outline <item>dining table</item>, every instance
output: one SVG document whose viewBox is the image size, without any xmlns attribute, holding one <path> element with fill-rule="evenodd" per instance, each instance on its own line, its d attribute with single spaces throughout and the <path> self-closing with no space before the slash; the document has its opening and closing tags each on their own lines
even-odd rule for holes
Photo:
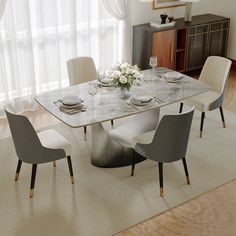
<svg viewBox="0 0 236 236">
<path fill-rule="evenodd" d="M 129 92 L 123 93 L 120 88 L 113 86 L 102 86 L 99 81 L 92 81 L 92 83 L 97 83 L 99 87 L 98 93 L 93 98 L 88 92 L 90 82 L 80 84 L 52 91 L 46 92 L 36 96 L 35 100 L 50 113 L 65 124 L 73 128 L 89 126 L 90 130 L 88 142 L 90 149 L 90 153 L 91 163 L 98 167 L 117 167 L 130 165 L 132 158 L 132 150 L 117 143 L 111 139 L 103 126 L 104 122 L 135 115 L 153 110 L 159 110 L 163 107 L 181 101 L 208 91 L 210 87 L 202 82 L 187 75 L 181 74 L 182 78 L 178 81 L 168 81 L 163 75 L 173 70 L 162 67 L 158 67 L 154 71 L 150 70 L 141 71 L 142 78 L 136 81 Z M 84 109 L 76 113 L 66 114 L 60 110 L 57 103 L 65 96 L 76 96 L 84 101 Z M 144 106 L 137 106 L 129 102 L 130 98 L 140 94 L 152 96 L 153 102 Z M 138 161 L 143 160 L 141 156 Z"/>
</svg>

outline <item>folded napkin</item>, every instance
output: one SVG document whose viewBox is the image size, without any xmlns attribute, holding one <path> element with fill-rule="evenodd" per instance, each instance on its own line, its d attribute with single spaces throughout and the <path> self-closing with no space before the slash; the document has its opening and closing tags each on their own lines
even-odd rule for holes
<svg viewBox="0 0 236 236">
<path fill-rule="evenodd" d="M 86 111 L 85 107 L 83 106 L 76 108 L 72 109 L 70 108 L 66 108 L 61 106 L 60 105 L 59 110 L 66 114 L 71 115 L 77 113 Z"/>
</svg>

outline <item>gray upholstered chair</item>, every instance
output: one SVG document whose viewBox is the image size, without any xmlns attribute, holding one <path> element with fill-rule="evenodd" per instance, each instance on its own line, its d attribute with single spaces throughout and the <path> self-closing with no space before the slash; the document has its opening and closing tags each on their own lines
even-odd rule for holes
<svg viewBox="0 0 236 236">
<path fill-rule="evenodd" d="M 122 126 L 108 132 L 109 136 L 116 142 L 122 145 L 134 149 L 132 164 L 131 175 L 133 177 L 137 154 L 149 159 L 159 162 L 160 191 L 161 198 L 163 195 L 163 163 L 173 162 L 182 159 L 187 180 L 187 183 L 190 184 L 187 166 L 185 158 L 191 125 L 194 111 L 193 107 L 191 110 L 185 113 L 174 115 L 164 115 L 158 125 L 159 113 L 159 109 L 140 114 L 123 125 Z"/>
<path fill-rule="evenodd" d="M 27 117 L 20 115 L 15 114 L 9 111 L 6 107 L 5 110 L 8 120 L 14 144 L 17 156 L 19 158 L 15 177 L 15 181 L 19 180 L 18 179 L 22 163 L 23 162 L 27 163 L 32 164 L 32 171 L 30 189 L 30 198 L 33 198 L 34 189 L 37 167 L 38 164 L 50 162 L 54 162 L 57 160 L 62 159 L 67 157 L 67 159 L 72 185 L 74 182 L 73 171 L 72 167 L 71 158 L 71 144 L 62 136 L 54 130 L 48 130 L 40 132 L 37 134 L 34 129 Z"/>
<path fill-rule="evenodd" d="M 224 129 L 226 127 L 223 110 L 223 104 L 226 85 L 229 75 L 232 62 L 229 59 L 217 56 L 211 56 L 207 58 L 207 59 L 200 75 L 199 80 L 206 84 L 210 86 L 211 90 L 204 93 L 183 101 L 180 105 L 180 113 L 182 112 L 183 104 L 194 106 L 196 110 L 200 111 L 201 113 L 200 135 L 200 139 L 202 137 L 204 120 L 205 118 L 205 114 L 207 111 L 211 111 L 219 108 Z"/>
<path fill-rule="evenodd" d="M 159 171 L 160 193 L 161 198 L 164 196 L 163 185 L 163 163 L 167 163 L 174 162 L 181 159 L 183 163 L 186 177 L 187 179 L 187 183 L 190 184 L 190 181 L 185 157 L 189 138 L 189 137 L 194 110 L 193 108 L 189 111 L 181 114 L 173 115 L 167 115 L 163 116 L 156 130 L 136 137 L 134 140 L 135 145 L 134 150 L 133 162 L 131 172 L 132 177 L 134 173 L 135 163 L 135 157 L 137 153 L 142 156 L 157 162 L 159 163 Z"/>
<path fill-rule="evenodd" d="M 97 80 L 97 74 L 95 64 L 92 58 L 90 57 L 75 57 L 77 58 L 73 58 L 67 61 L 67 66 L 69 78 L 70 86 L 95 80 Z M 87 137 L 87 129 L 85 125 L 84 127 L 84 138 L 86 141 Z M 111 122 L 112 128 L 114 125 L 114 123 L 112 119 Z"/>
</svg>

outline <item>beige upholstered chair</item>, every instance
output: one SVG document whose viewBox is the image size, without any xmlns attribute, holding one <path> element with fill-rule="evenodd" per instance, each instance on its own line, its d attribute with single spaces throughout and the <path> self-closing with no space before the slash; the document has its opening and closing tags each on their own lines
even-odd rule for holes
<svg viewBox="0 0 236 236">
<path fill-rule="evenodd" d="M 72 86 L 78 84 L 87 82 L 92 81 L 97 79 L 97 74 L 95 64 L 92 58 L 90 57 L 75 57 L 77 58 L 73 58 L 67 61 L 67 66 L 70 84 Z M 87 137 L 87 129 L 85 125 L 84 130 L 84 138 L 86 141 Z M 113 128 L 113 120 L 111 120 L 111 124 Z"/>
<path fill-rule="evenodd" d="M 5 107 L 5 111 L 7 116 L 16 152 L 18 158 L 18 163 L 16 171 L 15 180 L 16 182 L 18 179 L 22 163 L 23 162 L 30 164 L 32 164 L 32 171 L 30 189 L 30 198 L 33 198 L 34 189 L 37 167 L 38 164 L 50 162 L 54 162 L 54 167 L 56 160 L 67 158 L 72 185 L 74 182 L 73 171 L 72 167 L 71 158 L 71 145 L 64 137 L 54 130 L 52 129 L 40 132 L 37 134 L 34 129 L 27 117 L 20 115 L 14 114 L 9 108 Z"/>
<path fill-rule="evenodd" d="M 70 84 L 71 86 L 74 85 L 87 82 L 92 81 L 97 79 L 97 74 L 95 65 L 93 59 L 89 57 L 76 57 L 78 58 L 73 58 L 67 61 L 67 65 L 69 78 Z"/>
<path fill-rule="evenodd" d="M 182 101 L 180 105 L 180 113 L 182 112 L 183 104 L 188 104 L 186 105 L 194 106 L 196 110 L 200 111 L 202 113 L 201 117 L 200 132 L 200 137 L 202 137 L 203 127 L 206 112 L 219 108 L 224 128 L 226 127 L 223 111 L 223 104 L 226 85 L 229 75 L 232 62 L 229 59 L 217 56 L 211 56 L 207 58 L 207 59 L 200 75 L 199 80 L 208 85 L 212 89 L 204 93 L 196 96 L 192 98 Z"/>
</svg>

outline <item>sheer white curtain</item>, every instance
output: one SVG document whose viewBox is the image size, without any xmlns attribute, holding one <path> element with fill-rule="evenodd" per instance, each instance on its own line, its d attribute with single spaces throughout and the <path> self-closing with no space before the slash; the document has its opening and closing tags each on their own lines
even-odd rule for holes
<svg viewBox="0 0 236 236">
<path fill-rule="evenodd" d="M 77 56 L 93 56 L 97 67 L 109 67 L 118 60 L 118 22 L 115 18 L 110 16 L 103 7 L 101 0 L 13 0 L 8 0 L 0 26 L 0 115 L 3 115 L 3 106 L 8 101 L 14 101 L 19 112 L 30 108 L 31 110 L 35 105 L 34 99 L 35 94 L 50 90 L 59 88 L 68 85 L 68 78 L 66 62 L 69 58 Z"/>
<path fill-rule="evenodd" d="M 0 0 L 0 21 L 2 17 L 2 16 L 4 12 L 5 7 L 7 0 Z"/>
<path fill-rule="evenodd" d="M 123 61 L 131 63 L 131 59 L 132 45 L 131 41 L 132 37 L 131 15 L 131 9 L 130 0 L 102 0 L 104 6 L 110 15 L 114 17 L 120 21 L 121 27 L 120 41 L 119 50 L 120 54 L 119 56 L 121 61 Z"/>
</svg>

